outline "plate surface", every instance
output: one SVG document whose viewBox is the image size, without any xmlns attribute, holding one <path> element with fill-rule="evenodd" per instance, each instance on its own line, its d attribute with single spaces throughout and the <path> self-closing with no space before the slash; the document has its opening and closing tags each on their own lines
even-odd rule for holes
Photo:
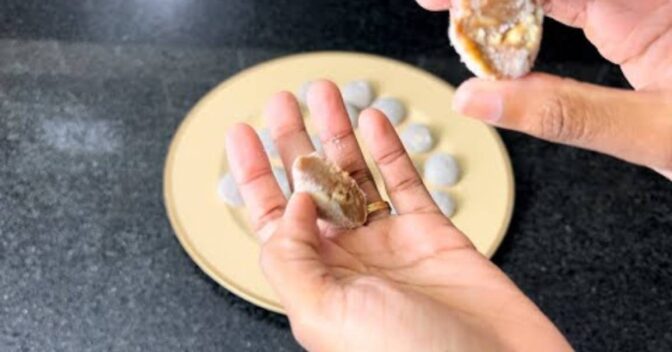
<svg viewBox="0 0 672 352">
<path fill-rule="evenodd" d="M 456 199 L 458 210 L 451 219 L 473 242 L 481 253 L 491 257 L 504 237 L 511 218 L 514 198 L 513 179 L 508 153 L 495 130 L 477 121 L 461 117 L 450 111 L 453 88 L 441 80 L 423 71 L 403 63 L 380 57 L 354 53 L 322 52 L 287 57 L 270 61 L 244 71 L 224 82 L 207 94 L 190 112 L 176 133 L 169 150 L 164 173 L 164 193 L 166 206 L 171 223 L 181 244 L 197 264 L 212 278 L 227 289 L 252 303 L 282 314 L 282 308 L 258 266 L 259 247 L 247 223 L 244 209 L 229 208 L 218 196 L 217 183 L 228 168 L 225 156 L 225 132 L 234 123 L 244 121 L 258 128 L 262 126 L 262 113 L 265 102 L 276 92 L 282 90 L 296 91 L 304 82 L 318 78 L 329 78 L 340 85 L 356 79 L 366 79 L 373 83 L 377 96 L 394 96 L 404 102 L 409 113 L 399 130 L 403 130 L 409 122 L 427 123 L 438 141 L 435 151 L 444 151 L 453 154 L 461 166 L 462 176 L 458 184 L 445 190 Z M 374 178 L 381 184 L 377 170 L 373 167 Z M 418 155 L 414 158 L 423 162 L 427 155 Z M 312 129 L 309 116 L 306 120 L 308 128 Z"/>
</svg>

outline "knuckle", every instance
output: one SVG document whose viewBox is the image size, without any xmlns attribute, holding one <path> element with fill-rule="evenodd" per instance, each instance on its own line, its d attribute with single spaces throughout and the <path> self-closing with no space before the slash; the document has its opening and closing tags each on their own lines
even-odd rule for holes
<svg viewBox="0 0 672 352">
<path fill-rule="evenodd" d="M 541 103 L 537 114 L 536 130 L 542 138 L 557 141 L 565 141 L 569 142 L 579 140 L 584 138 L 586 134 L 586 121 L 579 116 L 579 112 L 576 106 L 576 102 L 566 95 L 558 94 L 554 94 Z"/>
<path fill-rule="evenodd" d="M 373 177 L 369 169 L 364 165 L 365 166 L 358 167 L 349 172 L 349 175 L 355 180 L 357 184 L 361 186 L 366 184 L 369 183 L 373 183 L 374 181 Z"/>
<path fill-rule="evenodd" d="M 253 167 L 243 168 L 242 172 L 243 176 L 238 182 L 240 187 L 251 185 L 267 176 L 271 174 L 271 168 L 264 165 L 263 167 Z"/>
<path fill-rule="evenodd" d="M 307 133 L 304 123 L 296 123 L 284 124 L 280 126 L 273 130 L 273 139 L 276 144 L 280 144 L 286 140 L 292 140 L 298 138 L 303 134 Z"/>
<path fill-rule="evenodd" d="M 261 213 L 256 217 L 255 226 L 255 231 L 260 231 L 272 221 L 276 220 L 283 214 L 284 210 L 284 205 L 283 200 L 278 196 L 273 199 L 269 199 L 267 208 L 263 209 Z"/>
<path fill-rule="evenodd" d="M 394 148 L 384 153 L 377 158 L 377 163 L 382 166 L 390 165 L 396 162 L 405 156 L 407 152 L 400 145 L 399 148 Z"/>
<path fill-rule="evenodd" d="M 417 189 L 424 186 L 423 182 L 418 176 L 412 175 L 413 176 L 406 177 L 400 180 L 396 183 L 390 187 L 390 193 L 392 194 L 401 193 L 410 190 Z"/>
</svg>

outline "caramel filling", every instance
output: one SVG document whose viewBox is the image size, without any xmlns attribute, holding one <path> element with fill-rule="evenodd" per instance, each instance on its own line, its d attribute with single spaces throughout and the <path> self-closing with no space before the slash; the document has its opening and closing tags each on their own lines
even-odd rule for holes
<svg viewBox="0 0 672 352">
<path fill-rule="evenodd" d="M 486 69 L 492 73 L 496 71 L 495 66 L 490 57 L 495 52 L 519 50 L 526 50 L 533 51 L 537 47 L 541 33 L 540 22 L 541 12 L 532 0 L 461 0 L 465 2 L 462 14 L 456 23 L 456 31 L 462 37 L 467 39 L 466 48 L 468 54 L 482 62 Z"/>
<path fill-rule="evenodd" d="M 319 186 L 330 199 L 338 205 L 345 216 L 356 223 L 365 221 L 366 217 L 366 200 L 355 181 L 346 173 L 321 158 L 317 156 L 303 156 L 298 159 L 295 166 L 300 171 L 310 176 L 313 182 Z"/>
</svg>

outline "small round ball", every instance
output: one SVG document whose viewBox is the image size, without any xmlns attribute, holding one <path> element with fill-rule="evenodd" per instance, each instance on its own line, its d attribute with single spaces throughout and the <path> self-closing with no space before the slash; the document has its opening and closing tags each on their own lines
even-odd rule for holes
<svg viewBox="0 0 672 352">
<path fill-rule="evenodd" d="M 406 116 L 406 109 L 402 102 L 396 98 L 390 97 L 384 97 L 378 99 L 373 103 L 372 107 L 382 112 L 388 119 L 393 125 L 398 125 L 403 121 Z"/>
<path fill-rule="evenodd" d="M 321 142 L 320 138 L 318 134 L 312 134 L 310 138 L 311 138 L 311 141 L 315 149 L 315 151 L 322 155 L 324 155 L 324 151 L 323 146 Z"/>
<path fill-rule="evenodd" d="M 353 129 L 355 129 L 358 127 L 359 113 L 359 109 L 358 109 L 353 105 L 349 103 L 345 103 L 346 112 L 347 112 L 350 121 Z"/>
<path fill-rule="evenodd" d="M 456 204 L 454 200 L 451 195 L 445 192 L 441 191 L 430 191 L 432 198 L 443 214 L 444 216 L 448 217 L 452 217 L 456 210 Z"/>
<path fill-rule="evenodd" d="M 306 81 L 308 82 L 305 82 L 298 88 L 296 97 L 300 104 L 307 105 L 307 96 L 310 85 L 314 82 L 310 81 Z"/>
<path fill-rule="evenodd" d="M 286 198 L 290 197 L 292 193 L 287 174 L 284 168 L 277 166 L 273 166 L 272 170 L 277 182 L 283 193 Z"/>
<path fill-rule="evenodd" d="M 276 147 L 274 143 L 269 128 L 264 128 L 258 131 L 258 135 L 267 154 L 272 158 L 278 157 L 278 152 Z"/>
<path fill-rule="evenodd" d="M 425 180 L 433 184 L 441 186 L 453 186 L 458 182 L 460 175 L 459 165 L 453 156 L 445 153 L 435 153 L 426 160 L 424 167 L 424 176 Z"/>
<path fill-rule="evenodd" d="M 351 104 L 359 109 L 363 109 L 367 107 L 372 103 L 374 96 L 373 89 L 369 81 L 362 80 L 358 80 L 347 83 L 341 90 L 344 101 Z"/>
<path fill-rule="evenodd" d="M 240 194 L 236 183 L 232 175 L 227 172 L 224 176 L 220 178 L 217 188 L 218 194 L 221 200 L 222 200 L 229 205 L 235 207 L 239 207 L 244 205 L 243 199 Z"/>
<path fill-rule="evenodd" d="M 414 154 L 427 152 L 433 148 L 435 141 L 428 126 L 418 123 L 412 123 L 401 133 L 400 137 L 403 144 L 408 152 Z"/>
</svg>

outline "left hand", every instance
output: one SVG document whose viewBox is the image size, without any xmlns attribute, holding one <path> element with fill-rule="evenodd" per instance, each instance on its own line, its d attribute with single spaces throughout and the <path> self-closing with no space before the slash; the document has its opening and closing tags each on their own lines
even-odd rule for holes
<svg viewBox="0 0 672 352">
<path fill-rule="evenodd" d="M 473 78 L 462 84 L 457 90 L 453 107 L 459 112 L 499 127 L 521 131 L 540 138 L 602 152 L 625 160 L 652 168 L 672 180 L 672 0 L 536 0 L 543 4 L 547 15 L 567 25 L 580 28 L 605 58 L 619 65 L 636 91 L 603 87 L 536 72 L 517 80 L 491 81 Z M 449 10 L 457 0 L 416 0 L 424 7 L 431 10 Z"/>
<path fill-rule="evenodd" d="M 227 133 L 227 156 L 252 220 L 253 226 L 262 242 L 261 266 L 286 310 L 296 337 L 310 351 L 565 351 L 572 350 L 564 338 L 544 315 L 508 278 L 504 273 L 476 250 L 469 240 L 442 214 L 434 203 L 389 121 L 378 110 L 364 110 L 360 118 L 360 130 L 384 179 L 386 189 L 399 215 L 392 216 L 387 212 L 372 213 L 367 224 L 353 230 L 327 233 L 328 226 L 318 226 L 316 210 L 311 198 L 304 194 L 295 194 L 287 201 L 277 185 L 261 143 L 251 127 L 243 124 L 236 125 Z M 369 203 L 381 200 L 356 139 L 337 87 L 331 82 L 321 81 L 312 84 L 308 96 L 312 119 L 320 133 L 326 157 L 352 175 L 367 196 Z M 296 157 L 314 151 L 296 100 L 290 93 L 280 93 L 271 100 L 267 110 L 267 121 L 285 167 L 288 171 Z"/>
</svg>

